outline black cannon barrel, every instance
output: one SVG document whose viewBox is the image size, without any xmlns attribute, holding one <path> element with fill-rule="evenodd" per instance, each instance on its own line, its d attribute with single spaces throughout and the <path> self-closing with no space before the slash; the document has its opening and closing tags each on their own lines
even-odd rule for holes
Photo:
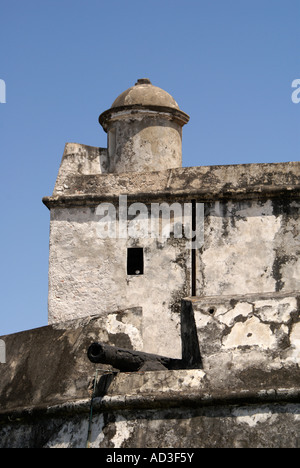
<svg viewBox="0 0 300 468">
<path fill-rule="evenodd" d="M 96 363 L 108 364 L 121 371 L 122 372 L 134 372 L 143 368 L 146 370 L 174 369 L 178 360 L 153 354 L 130 350 L 95 342 L 96 343 L 91 344 L 88 350 L 88 357 L 91 362 Z"/>
</svg>

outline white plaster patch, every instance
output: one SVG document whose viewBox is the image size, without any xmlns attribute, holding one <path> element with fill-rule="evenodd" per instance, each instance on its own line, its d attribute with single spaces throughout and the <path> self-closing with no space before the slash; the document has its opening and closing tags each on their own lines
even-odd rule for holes
<svg viewBox="0 0 300 468">
<path fill-rule="evenodd" d="M 276 343 L 276 338 L 271 331 L 269 326 L 260 322 L 258 318 L 254 317 L 250 317 L 246 322 L 239 322 L 234 325 L 230 333 L 226 335 L 223 341 L 223 346 L 225 349 L 232 348 L 236 348 L 240 346 L 258 346 L 265 349 L 273 348 Z"/>
<path fill-rule="evenodd" d="M 205 314 L 201 311 L 199 311 L 195 310 L 194 312 L 195 322 L 198 330 L 206 327 L 211 321 L 212 319 L 210 315 L 209 314 Z"/>
<path fill-rule="evenodd" d="M 275 419 L 278 415 L 274 415 L 267 407 L 263 407 L 259 408 L 252 409 L 246 408 L 240 408 L 234 409 L 232 413 L 235 418 L 236 416 L 236 422 L 239 424 L 245 424 L 251 427 L 255 427 L 258 423 L 264 423 L 271 418 Z"/>
<path fill-rule="evenodd" d="M 141 392 L 152 393 L 157 391 L 157 387 L 161 388 L 160 389 L 161 393 L 173 391 L 186 391 L 190 389 L 199 389 L 204 378 L 206 374 L 203 370 L 199 369 L 195 369 L 191 370 L 187 370 L 167 371 L 156 372 L 155 378 L 157 382 L 156 386 L 153 385 L 153 372 L 147 372 L 142 375 L 142 381 L 137 383 Z"/>
<path fill-rule="evenodd" d="M 225 314 L 221 315 L 217 315 L 219 321 L 227 325 L 228 326 L 232 326 L 236 317 L 241 316 L 246 317 L 250 315 L 252 313 L 253 309 L 253 305 L 249 303 L 245 302 L 240 302 L 232 309 L 226 312 Z"/>
<path fill-rule="evenodd" d="M 300 364 L 300 322 L 294 324 L 290 335 L 291 351 L 288 359 L 298 364 Z"/>
<path fill-rule="evenodd" d="M 103 431 L 104 425 L 104 417 L 101 413 L 100 415 L 95 415 L 93 418 L 92 423 L 91 440 L 90 447 L 93 448 L 99 448 L 101 444 L 104 439 L 104 435 Z"/>
<path fill-rule="evenodd" d="M 123 333 L 129 336 L 131 342 L 137 350 L 142 349 L 143 345 L 143 341 L 139 330 L 134 326 L 130 324 L 125 324 L 117 320 L 116 314 L 110 314 L 107 318 L 106 324 L 105 324 L 107 332 L 112 334 Z"/>
<path fill-rule="evenodd" d="M 121 448 L 123 443 L 129 438 L 132 433 L 134 428 L 133 428 L 125 418 L 121 416 L 117 416 L 116 422 L 115 423 L 116 433 L 114 436 L 111 440 L 111 441 L 114 445 L 115 448 Z"/>
<path fill-rule="evenodd" d="M 255 301 L 255 311 L 260 317 L 264 321 L 274 322 L 281 323 L 286 323 L 290 320 L 292 312 L 297 311 L 297 301 L 295 297 L 288 297 L 281 299 L 275 299 L 259 300 Z"/>
<path fill-rule="evenodd" d="M 49 440 L 45 448 L 73 448 L 71 447 L 85 448 L 87 439 L 88 427 L 88 420 L 81 420 L 78 424 L 74 424 L 74 421 L 71 421 L 63 425 L 58 433 L 53 438 Z"/>
</svg>

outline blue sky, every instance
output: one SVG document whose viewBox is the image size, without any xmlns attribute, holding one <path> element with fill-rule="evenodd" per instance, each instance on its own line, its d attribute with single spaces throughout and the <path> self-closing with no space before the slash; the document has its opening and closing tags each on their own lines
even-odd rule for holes
<svg viewBox="0 0 300 468">
<path fill-rule="evenodd" d="M 300 106 L 291 102 L 292 81 L 300 78 L 300 0 L 152 0 L 148 2 L 128 0 L 0 0 L 0 78 L 6 82 L 6 104 L 0 104 L 1 208 L 0 335 L 47 325 L 49 213 L 41 200 L 43 196 L 51 195 L 66 141 L 106 147 L 106 135 L 98 123 L 98 115 L 108 108 L 120 93 L 134 84 L 138 78 L 147 77 L 156 85 L 171 93 L 183 110 L 191 116 L 183 131 L 183 166 L 190 166 L 295 161 L 299 160 L 300 138 Z"/>
</svg>

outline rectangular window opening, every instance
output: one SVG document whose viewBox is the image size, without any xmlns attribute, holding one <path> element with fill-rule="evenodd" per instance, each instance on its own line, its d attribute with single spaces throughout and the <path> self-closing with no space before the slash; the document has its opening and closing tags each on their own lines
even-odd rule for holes
<svg viewBox="0 0 300 468">
<path fill-rule="evenodd" d="M 144 263 L 143 252 L 143 248 L 128 248 L 127 251 L 127 274 L 130 275 L 143 275 L 144 273 Z"/>
</svg>

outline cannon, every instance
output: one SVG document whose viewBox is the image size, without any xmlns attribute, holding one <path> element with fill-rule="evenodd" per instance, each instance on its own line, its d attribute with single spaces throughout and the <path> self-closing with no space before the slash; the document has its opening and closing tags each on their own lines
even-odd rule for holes
<svg viewBox="0 0 300 468">
<path fill-rule="evenodd" d="M 106 364 L 110 365 L 122 372 L 150 371 L 165 370 L 172 370 L 181 368 L 182 362 L 181 360 L 165 357 L 158 355 L 137 351 L 125 349 L 96 342 L 89 346 L 88 351 L 88 357 L 91 362 Z"/>
</svg>

